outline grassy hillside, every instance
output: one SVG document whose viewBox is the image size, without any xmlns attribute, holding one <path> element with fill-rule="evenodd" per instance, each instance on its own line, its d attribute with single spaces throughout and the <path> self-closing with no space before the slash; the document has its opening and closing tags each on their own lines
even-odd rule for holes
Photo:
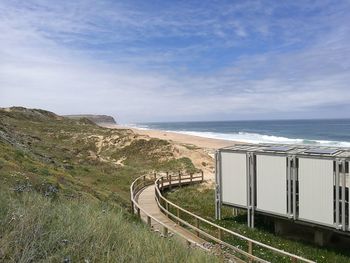
<svg viewBox="0 0 350 263">
<path fill-rule="evenodd" d="M 18 262 L 49 261 L 84 262 L 137 262 L 147 256 L 150 262 L 177 262 L 183 258 L 192 262 L 215 261 L 212 257 L 194 250 L 189 250 L 179 243 L 162 239 L 149 231 L 126 212 L 125 208 L 129 203 L 129 185 L 137 176 L 154 171 L 181 170 L 191 172 L 197 171 L 188 158 L 176 159 L 173 154 L 173 145 L 166 141 L 139 136 L 128 130 L 112 130 L 99 127 L 87 119 L 74 120 L 61 117 L 46 111 L 21 108 L 12 108 L 0 112 L 0 261 Z"/>
<path fill-rule="evenodd" d="M 36 190 L 47 195 L 57 195 L 74 198 L 85 196 L 102 200 L 110 198 L 126 203 L 129 198 L 129 184 L 138 176 L 156 170 L 162 171 L 171 170 L 184 170 L 192 172 L 196 170 L 191 161 L 187 158 L 175 159 L 173 153 L 171 144 L 166 141 L 138 136 L 129 130 L 113 130 L 99 127 L 87 119 L 72 120 L 58 116 L 52 113 L 41 110 L 30 110 L 22 108 L 14 108 L 10 111 L 0 110 L 0 177 L 1 183 L 20 191 Z"/>
</svg>

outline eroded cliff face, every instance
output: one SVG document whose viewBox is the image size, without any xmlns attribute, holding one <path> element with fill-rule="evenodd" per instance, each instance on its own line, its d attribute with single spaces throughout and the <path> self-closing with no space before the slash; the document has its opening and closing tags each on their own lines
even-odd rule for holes
<svg viewBox="0 0 350 263">
<path fill-rule="evenodd" d="M 63 116 L 66 117 L 74 119 L 79 119 L 84 118 L 88 119 L 93 122 L 97 124 L 105 123 L 106 124 L 118 124 L 112 116 L 104 115 L 103 115 L 83 114 L 81 115 L 67 115 Z"/>
</svg>

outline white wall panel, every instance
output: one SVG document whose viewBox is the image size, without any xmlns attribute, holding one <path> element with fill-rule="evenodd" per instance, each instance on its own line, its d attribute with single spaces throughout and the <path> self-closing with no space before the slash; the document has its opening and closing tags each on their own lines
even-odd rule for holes
<svg viewBox="0 0 350 263">
<path fill-rule="evenodd" d="M 246 175 L 247 171 L 246 162 L 246 154 L 225 152 L 221 152 L 221 158 L 222 192 L 222 201 L 224 202 L 242 206 L 247 206 L 247 179 Z"/>
<path fill-rule="evenodd" d="M 331 160 L 304 158 L 299 158 L 299 219 L 304 219 L 310 221 L 319 222 L 324 224 L 333 225 L 333 161 Z"/>
<path fill-rule="evenodd" d="M 286 157 L 279 156 L 257 155 L 256 158 L 256 163 L 257 175 L 256 179 L 257 199 L 257 209 L 269 212 L 285 215 L 287 214 L 287 170 Z"/>
</svg>

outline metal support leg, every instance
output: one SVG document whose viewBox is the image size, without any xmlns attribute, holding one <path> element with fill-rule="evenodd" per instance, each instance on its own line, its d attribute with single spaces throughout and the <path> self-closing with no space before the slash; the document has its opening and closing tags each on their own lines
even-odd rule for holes
<svg viewBox="0 0 350 263">
<path fill-rule="evenodd" d="M 252 153 L 250 156 L 250 190 L 251 198 L 250 203 L 252 211 L 251 212 L 251 227 L 254 228 L 254 224 L 255 204 L 255 181 L 254 156 Z"/>
<path fill-rule="evenodd" d="M 296 212 L 297 202 L 296 198 L 297 186 L 296 184 L 297 180 L 297 173 L 296 158 L 297 157 L 293 156 L 293 161 L 292 172 L 291 177 L 293 181 L 293 190 L 292 194 L 293 198 L 292 197 L 293 203 L 293 219 L 296 220 L 297 216 L 297 210 Z"/>
<path fill-rule="evenodd" d="M 336 194 L 335 192 L 336 200 L 336 228 L 339 229 L 339 162 L 340 161 L 336 160 L 336 165 L 335 182 L 335 188 Z"/>
<path fill-rule="evenodd" d="M 215 194 L 215 216 L 216 220 L 221 220 L 221 195 L 220 191 L 221 191 L 220 187 L 221 183 L 220 178 L 221 180 L 220 173 L 220 162 L 219 157 L 220 155 L 217 151 L 215 154 L 216 165 L 215 168 L 215 177 L 216 181 Z"/>
<path fill-rule="evenodd" d="M 342 215 L 341 219 L 342 225 L 342 229 L 344 232 L 346 228 L 345 215 L 345 197 L 346 179 L 345 162 L 345 160 L 342 160 L 341 164 L 341 170 L 342 186 L 341 191 L 342 189 Z"/>
<path fill-rule="evenodd" d="M 246 177 L 247 183 L 247 221 L 248 227 L 251 227 L 251 202 L 250 185 L 250 153 L 247 153 L 246 159 L 247 161 L 247 173 Z"/>
<path fill-rule="evenodd" d="M 221 203 L 220 201 L 218 189 L 219 187 L 220 186 L 216 185 L 215 202 L 215 216 L 216 220 L 221 220 Z"/>
<path fill-rule="evenodd" d="M 287 208 L 287 212 L 290 217 L 292 216 L 292 208 L 291 203 L 292 199 L 291 188 L 291 161 L 289 155 L 287 158 L 287 186 L 288 184 L 287 199 L 288 204 Z"/>
</svg>

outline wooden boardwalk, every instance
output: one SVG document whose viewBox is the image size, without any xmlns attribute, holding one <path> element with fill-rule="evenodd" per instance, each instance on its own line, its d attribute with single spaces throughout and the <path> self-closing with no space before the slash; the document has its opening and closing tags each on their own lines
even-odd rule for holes
<svg viewBox="0 0 350 263">
<path fill-rule="evenodd" d="M 259 257 L 254 253 L 263 251 L 275 253 L 283 259 L 289 258 L 291 262 L 301 262 L 314 263 L 314 261 L 306 259 L 302 257 L 270 246 L 240 234 L 209 221 L 167 200 L 161 193 L 168 188 L 203 182 L 203 172 L 200 176 L 192 175 L 183 175 L 179 173 L 178 175 L 170 175 L 162 176 L 157 178 L 156 174 L 140 176 L 130 185 L 131 201 L 131 211 L 136 214 L 152 228 L 166 237 L 174 236 L 192 246 L 199 247 L 205 250 L 224 257 L 224 258 L 233 262 L 270 262 Z M 241 247 L 228 243 L 223 239 L 223 235 L 237 238 L 248 244 L 245 249 Z M 214 232 L 208 233 L 207 228 L 203 228 L 204 224 L 218 230 Z M 189 217 L 193 219 L 194 223 L 188 221 Z M 203 236 L 211 242 L 204 241 Z M 181 221 L 181 225 L 177 224 Z"/>
<path fill-rule="evenodd" d="M 154 184 L 146 187 L 142 189 L 136 197 L 137 202 L 143 210 L 147 211 L 147 213 L 161 222 L 166 225 L 169 230 L 169 234 L 178 233 L 185 237 L 188 241 L 192 241 L 192 243 L 196 243 L 205 246 L 206 241 L 202 238 L 198 237 L 193 233 L 180 226 L 175 222 L 168 218 L 159 208 L 155 198 L 155 188 Z M 163 232 L 163 226 L 156 221 L 152 220 L 151 224 L 154 230 L 161 233 Z M 147 216 L 143 212 L 139 212 L 143 221 L 147 222 Z"/>
</svg>

